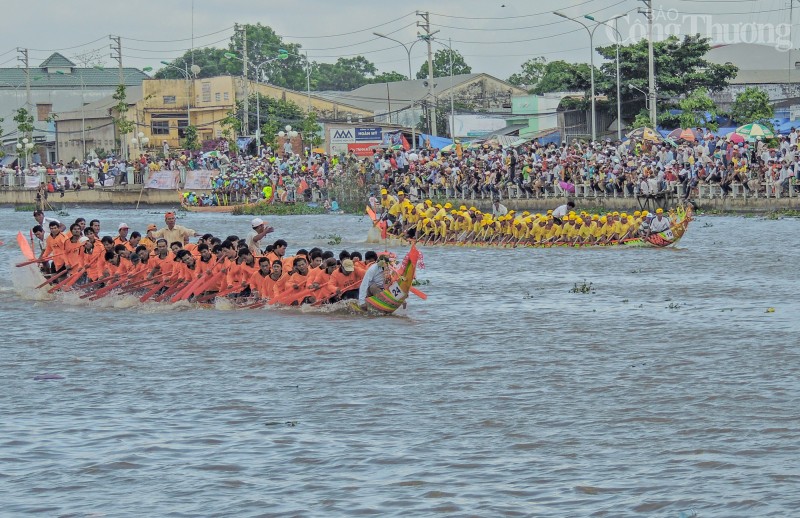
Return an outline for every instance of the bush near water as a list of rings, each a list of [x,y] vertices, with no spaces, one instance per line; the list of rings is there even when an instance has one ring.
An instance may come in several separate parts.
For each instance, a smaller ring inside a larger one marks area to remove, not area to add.
[[[256,203],[258,204],[235,206],[232,211],[232,215],[251,215],[255,216],[270,215],[284,216],[293,215],[304,215],[327,214],[328,212],[323,206],[312,206],[306,203]]]

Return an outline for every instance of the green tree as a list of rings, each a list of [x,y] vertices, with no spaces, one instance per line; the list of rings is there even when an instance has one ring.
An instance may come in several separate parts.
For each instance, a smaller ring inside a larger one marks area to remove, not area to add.
[[[196,126],[190,125],[185,128],[185,132],[184,147],[190,151],[194,151],[199,150],[201,146],[198,138],[198,134]]]
[[[256,126],[259,122],[255,120],[256,108],[257,103],[261,104],[259,108],[261,116],[262,133],[266,134],[263,128],[265,121],[275,120],[277,128],[281,128],[287,124],[294,125],[298,124],[305,116],[304,112],[298,105],[291,101],[260,95],[251,95],[250,100],[251,128],[249,128],[247,134],[251,134],[255,130]],[[240,119],[242,115],[242,111],[238,109],[237,114]]]
[[[34,129],[34,120],[32,114],[29,113],[26,108],[20,107],[15,112],[13,119],[17,124],[17,131],[20,139],[23,138],[30,138],[31,135]]]
[[[390,72],[385,72],[377,75],[368,82],[372,83],[388,83],[407,80],[408,79],[406,76],[395,71]]]
[[[698,89],[702,89],[712,92],[718,91],[727,86],[729,80],[735,76],[737,69],[733,64],[720,65],[711,63],[704,58],[710,48],[709,38],[694,36],[686,36],[681,40],[673,35],[662,41],[654,42],[655,80],[658,99],[668,98],[677,99],[688,96]],[[619,47],[620,60],[621,92],[622,102],[627,113],[637,113],[645,108],[645,97],[630,85],[647,92],[649,80],[647,40],[644,39],[636,43]],[[616,106],[616,45],[603,46],[596,49],[607,60],[601,67],[602,74],[596,76],[596,91],[608,96],[611,101],[610,106]],[[659,101],[659,108],[675,107],[675,103]]]
[[[681,127],[686,128],[703,127],[707,127],[712,130],[719,129],[716,120],[718,110],[714,101],[710,98],[706,89],[702,88],[698,88],[679,102],[679,106],[682,111],[679,117]]]
[[[375,65],[362,56],[357,56],[352,58],[339,58],[334,64],[324,63],[313,63],[311,73],[311,80],[316,90],[332,90],[347,91],[355,89],[369,83],[377,72]]]
[[[506,81],[509,83],[520,87],[525,86],[532,90],[535,88],[544,75],[547,63],[544,57],[539,56],[530,59],[524,62],[521,66],[521,71],[510,76]]]
[[[242,124],[241,119],[241,114],[243,111],[243,105],[241,101],[236,101],[236,108],[228,111],[225,117],[219,122],[222,127],[222,136],[232,143],[232,149],[235,149],[235,139],[237,135],[241,133]]]
[[[307,145],[312,148],[321,145],[322,141],[321,133],[323,128],[318,124],[316,111],[309,111],[300,123],[300,128]]]
[[[132,132],[134,128],[134,123],[127,119],[128,105],[126,98],[126,87],[123,83],[117,86],[117,87],[112,97],[117,103],[112,110],[113,112],[112,118],[117,130],[118,137],[121,141],[122,136]]]
[[[543,72],[535,85],[529,92],[533,94],[540,95],[549,92],[572,91],[579,91],[586,92],[590,90],[591,80],[591,69],[589,65],[581,63],[577,64],[569,63],[562,60],[557,60],[545,64],[543,68]],[[594,75],[598,75],[597,69]]]
[[[446,77],[451,75],[450,64],[450,59],[451,53],[450,49],[441,49],[436,51],[432,59],[433,71],[433,77]],[[456,50],[452,50],[452,75],[465,74],[469,74],[472,70],[470,66],[465,62],[464,57]],[[428,65],[426,60],[421,66],[416,76],[417,79],[426,79],[428,76]]]
[[[265,78],[272,85],[298,90],[304,90],[306,86],[306,59],[300,53],[301,48],[299,44],[287,43],[269,27],[259,24],[242,26],[247,34],[248,78],[256,81],[256,68],[259,64],[277,57],[279,50],[284,48],[288,53],[288,58],[274,60],[260,67],[261,81]],[[229,41],[227,48],[206,47],[188,51],[182,56],[169,63],[176,68],[166,67],[159,70],[153,77],[178,79],[185,76],[179,70],[186,70],[186,65],[194,63],[200,67],[198,77],[203,78],[224,75],[242,76],[243,70],[243,58],[244,42],[241,31],[236,31]],[[227,57],[226,54],[233,54],[235,57]]]
[[[170,63],[173,66],[166,66],[158,70],[154,76],[157,79],[185,79],[184,73],[188,70],[191,74],[190,68],[192,64],[199,66],[200,70],[197,76],[199,78],[204,78],[225,75],[241,75],[242,67],[240,62],[237,69],[235,60],[226,58],[224,55],[229,50],[209,47],[205,47],[186,52],[182,57],[177,58]]]
[[[746,124],[756,122],[766,125],[773,129],[772,120],[774,113],[774,109],[766,92],[756,87],[748,87],[737,95],[730,112],[731,118],[739,124]]]
[[[285,42],[271,27],[259,24],[247,24],[243,26],[247,34],[247,54],[250,65],[248,69],[248,77],[255,80],[255,69],[258,64],[273,60],[260,68],[263,77],[271,84],[282,87],[297,90],[304,90],[306,86],[306,59],[301,53],[301,45]],[[241,57],[243,49],[242,31],[235,31],[229,45],[229,52]],[[242,61],[233,58],[234,75],[242,75]],[[277,56],[280,49],[286,50],[289,58],[272,60]]]

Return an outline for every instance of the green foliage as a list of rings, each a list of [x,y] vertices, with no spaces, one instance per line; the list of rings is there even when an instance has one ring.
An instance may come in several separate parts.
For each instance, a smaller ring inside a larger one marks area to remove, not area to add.
[[[648,127],[652,128],[653,126],[650,117],[649,111],[642,109],[636,116],[634,120],[631,125],[632,128]]]
[[[259,203],[252,205],[243,205],[235,206],[232,210],[232,215],[255,215],[259,216],[264,215],[305,215],[326,214],[327,210],[321,206],[316,206],[312,207],[305,203],[287,204],[289,203]]]
[[[134,128],[134,123],[126,118],[126,115],[129,107],[126,98],[126,87],[123,83],[116,87],[115,93],[111,96],[117,102],[112,111],[116,114],[113,118],[114,124],[116,125],[118,135],[124,135],[132,132]]]
[[[745,124],[757,122],[774,129],[771,119],[774,117],[774,110],[767,93],[759,88],[753,87],[749,87],[736,96],[730,114],[731,118],[740,124]]]
[[[591,82],[591,69],[589,65],[583,63],[575,64],[566,62],[562,60],[558,60],[544,64],[543,71],[536,84],[530,91],[531,94],[540,95],[548,92],[569,91],[579,91],[586,92],[590,90]],[[595,72],[596,78],[599,75],[597,69]]]
[[[192,64],[199,66],[200,70],[197,76],[199,78],[204,78],[225,75],[241,75],[242,67],[242,62],[227,58],[223,55],[229,50],[208,47],[186,52],[183,56],[173,60],[170,64],[176,68],[166,67],[159,69],[153,77],[157,79],[184,79],[185,77],[181,71],[185,71],[189,69]]]
[[[237,116],[238,112],[242,109],[242,105],[241,101],[236,101],[236,110],[229,110],[224,118],[219,122],[223,129],[222,132],[223,137],[231,141],[235,139],[236,135],[240,134],[242,127],[242,123],[241,118]]]
[[[21,137],[29,137],[34,129],[33,121],[34,122],[33,116],[23,107],[21,107],[15,110],[13,119],[17,124],[18,135]]]
[[[368,77],[374,77],[377,71],[375,65],[362,56],[358,56],[350,58],[338,58],[335,64],[321,63],[314,63],[312,67],[312,74],[314,83],[317,90],[339,90],[348,91],[361,87],[369,82]]]
[[[201,146],[198,137],[197,128],[193,125],[188,125],[185,130],[185,137],[183,145],[187,149],[191,151],[197,151]]]
[[[433,77],[449,77],[451,74],[450,63],[451,53],[450,49],[440,49],[435,52],[432,60],[433,70]],[[456,50],[452,50],[452,75],[465,74],[469,74],[472,70],[470,66],[465,62],[464,57]],[[417,79],[426,79],[428,76],[428,65],[426,60],[421,66],[416,76]]]
[[[544,57],[539,56],[529,59],[521,65],[521,71],[510,76],[507,80],[509,83],[520,87],[525,86],[532,90],[534,89],[544,75],[547,63]]]
[[[288,58],[274,60],[261,67],[260,71],[270,84],[296,90],[304,90],[306,86],[306,59],[301,53],[301,45],[285,42],[272,28],[259,24],[247,24],[243,26],[247,34],[247,54],[250,65],[248,69],[248,77],[255,80],[255,66],[277,57],[280,49],[284,49],[288,54]],[[243,49],[242,31],[235,31],[229,45],[228,51],[241,57]],[[241,75],[243,63],[237,59],[231,59],[232,75]]]
[[[718,111],[715,103],[709,96],[707,91],[702,88],[698,88],[679,102],[679,108],[684,111],[680,115],[680,126],[684,128],[707,127],[712,130],[718,129],[718,124],[716,123],[717,111]],[[710,120],[707,119],[706,112],[710,114]]]
[[[321,145],[323,140],[321,136],[322,128],[317,121],[317,113],[311,110],[303,119],[300,126],[303,137],[307,145],[313,148]]]
[[[291,101],[259,95],[251,95],[250,100],[250,122],[251,126],[248,130],[247,134],[253,133],[258,123],[253,116],[257,113],[256,104],[259,104],[262,128],[262,136],[270,135],[273,137],[281,128],[287,124],[298,124],[305,116],[304,112],[298,105]],[[237,111],[237,115],[240,119],[243,113],[241,109]]]
[[[710,49],[710,39],[695,35],[681,39],[671,36],[662,41],[654,41],[655,78],[659,99],[686,97],[700,88],[714,93],[727,86],[729,80],[735,76],[738,68],[731,64],[719,65],[706,61],[705,56]],[[645,108],[645,97],[629,85],[633,85],[646,92],[649,84],[647,39],[643,39],[636,43],[619,47],[622,103],[633,113]],[[596,76],[596,90],[608,96],[612,105],[616,105],[616,45],[603,46],[596,49],[607,60],[601,67],[602,74]],[[663,100],[658,107],[665,108]]]
[[[390,72],[385,72],[375,76],[369,83],[388,83],[406,80],[409,79],[404,75],[395,71]]]

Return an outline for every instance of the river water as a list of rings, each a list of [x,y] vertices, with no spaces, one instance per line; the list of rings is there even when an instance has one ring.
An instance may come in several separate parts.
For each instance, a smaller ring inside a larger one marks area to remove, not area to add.
[[[19,258],[14,235],[34,224],[30,214],[0,209],[0,303],[5,327],[0,360],[0,515],[82,516],[667,516],[792,516],[800,507],[800,381],[796,248],[798,221],[699,216],[677,249],[516,249],[423,248],[425,268],[417,273],[429,300],[412,299],[404,316],[381,317],[274,309],[238,311],[104,301],[40,300],[11,286]],[[344,238],[335,249],[365,250],[369,220],[351,216],[268,217],[291,250],[325,244],[330,233]],[[70,209],[66,219],[98,217],[109,234],[123,221],[135,229],[164,221],[160,212]],[[188,213],[178,223],[214,234],[247,233],[249,217]],[[585,282],[591,293],[569,292]],[[62,379],[34,380],[47,373]]]

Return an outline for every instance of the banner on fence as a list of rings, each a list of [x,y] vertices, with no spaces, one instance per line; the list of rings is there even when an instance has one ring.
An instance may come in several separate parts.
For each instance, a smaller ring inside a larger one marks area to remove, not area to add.
[[[186,180],[184,186],[184,190],[208,190],[212,188],[212,184],[211,177],[219,175],[219,170],[190,170],[186,172]]]
[[[145,187],[149,189],[158,189],[163,190],[176,189],[178,188],[180,172],[179,171],[162,170],[151,172]]]
[[[40,175],[25,175],[24,187],[27,189],[37,189],[40,185]]]

